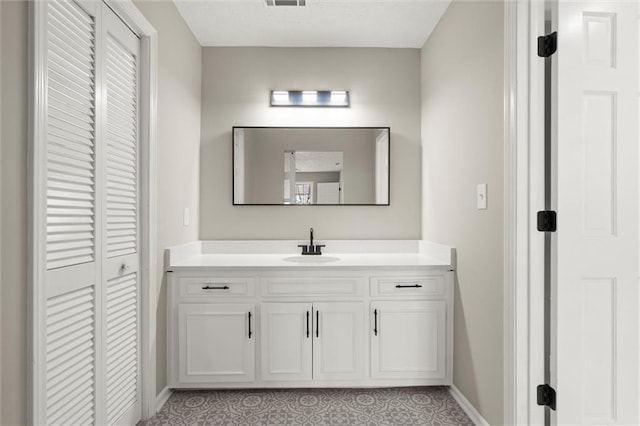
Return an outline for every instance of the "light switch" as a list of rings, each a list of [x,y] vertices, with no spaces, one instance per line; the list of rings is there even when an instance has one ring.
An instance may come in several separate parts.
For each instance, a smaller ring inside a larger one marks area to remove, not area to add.
[[[487,184],[478,184],[477,187],[477,209],[487,209]]]
[[[190,226],[190,209],[187,207],[185,207],[183,213],[183,226],[186,227]]]

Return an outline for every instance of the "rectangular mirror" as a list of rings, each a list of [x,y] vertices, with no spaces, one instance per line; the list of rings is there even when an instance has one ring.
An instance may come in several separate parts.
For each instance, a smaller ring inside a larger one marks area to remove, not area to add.
[[[390,128],[352,127],[348,128],[270,127],[233,127],[233,205],[389,205],[389,186]]]

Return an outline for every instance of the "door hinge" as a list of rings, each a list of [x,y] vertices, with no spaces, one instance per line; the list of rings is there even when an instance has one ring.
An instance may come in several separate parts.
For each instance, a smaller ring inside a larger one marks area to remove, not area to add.
[[[537,390],[537,404],[540,406],[547,406],[555,411],[556,409],[556,391],[550,386],[546,384],[538,385]]]
[[[537,214],[537,230],[541,232],[556,232],[557,228],[557,216],[555,211],[548,210],[550,211],[539,211]]]
[[[557,50],[557,32],[553,32],[553,33],[543,36],[538,37],[538,56],[545,58],[552,56]]]

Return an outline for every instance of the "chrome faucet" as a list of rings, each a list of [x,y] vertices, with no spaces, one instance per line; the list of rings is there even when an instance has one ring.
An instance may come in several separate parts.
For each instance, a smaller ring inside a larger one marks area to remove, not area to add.
[[[325,247],[325,245],[315,245],[314,247],[313,238],[313,228],[310,228],[310,243],[307,247],[307,245],[298,245],[298,247],[302,248],[302,255],[321,255],[322,253],[320,248]]]

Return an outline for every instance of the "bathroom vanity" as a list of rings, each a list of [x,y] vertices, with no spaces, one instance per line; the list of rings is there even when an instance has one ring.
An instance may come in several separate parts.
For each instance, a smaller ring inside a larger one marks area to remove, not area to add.
[[[166,253],[168,305],[168,370],[170,388],[356,387],[428,385],[450,385],[452,380],[453,280],[455,265],[455,249],[421,241],[322,241],[326,248],[321,256],[296,255],[300,241],[201,241],[169,249]]]

